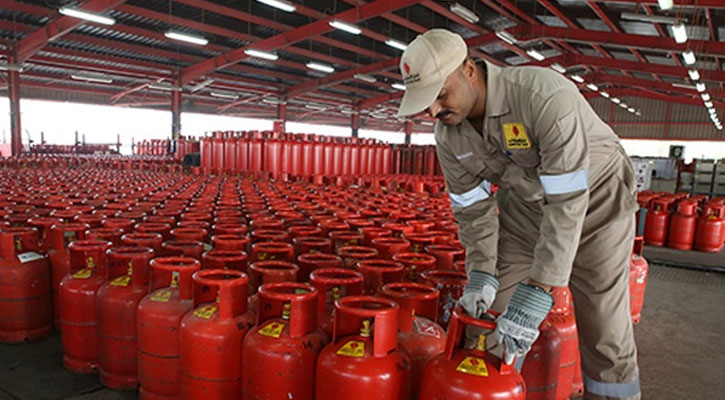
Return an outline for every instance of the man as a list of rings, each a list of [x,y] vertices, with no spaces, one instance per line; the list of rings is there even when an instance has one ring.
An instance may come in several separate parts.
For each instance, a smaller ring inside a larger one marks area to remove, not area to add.
[[[459,236],[467,252],[466,267],[470,281],[459,303],[469,314],[479,317],[490,308],[502,312],[494,337],[503,345],[505,363],[524,356],[538,336],[538,328],[552,306],[551,288],[569,286],[573,294],[581,346],[586,399],[640,399],[637,356],[629,312],[628,263],[634,235],[635,189],[632,167],[614,132],[600,120],[573,83],[555,71],[537,67],[499,67],[489,63],[477,63],[467,57],[467,46],[459,35],[438,28],[418,36],[406,49],[399,63],[406,87],[398,115],[412,115],[425,111],[438,120],[435,129],[436,146],[455,218],[459,224]],[[490,194],[491,182],[502,187],[495,200]]]

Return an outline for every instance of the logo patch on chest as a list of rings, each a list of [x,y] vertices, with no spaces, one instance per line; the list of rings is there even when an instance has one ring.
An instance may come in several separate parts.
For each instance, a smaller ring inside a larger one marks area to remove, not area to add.
[[[503,128],[505,139],[507,149],[521,149],[530,148],[531,144],[523,124],[519,123],[503,123]]]

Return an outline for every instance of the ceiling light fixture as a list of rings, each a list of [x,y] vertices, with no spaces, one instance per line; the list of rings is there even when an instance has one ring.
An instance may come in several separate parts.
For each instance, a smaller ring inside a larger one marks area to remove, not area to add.
[[[695,53],[691,50],[687,50],[682,54],[683,58],[684,61],[686,65],[691,65],[695,64],[696,60]]]
[[[433,126],[434,124],[434,122],[430,121],[420,121],[420,124],[424,126]]]
[[[673,0],[658,0],[658,4],[661,10],[668,10],[672,8],[673,6]]]
[[[629,106],[625,103],[624,102],[618,105],[620,106],[620,107],[624,109],[628,109]]]
[[[588,88],[593,91],[598,91],[598,87],[595,85],[591,83],[589,83],[588,85],[587,83],[587,88]]]
[[[233,92],[223,91],[211,91],[210,94],[211,96],[219,98],[235,100],[239,99],[239,95]]]
[[[698,81],[700,79],[700,75],[698,71],[695,69],[690,69],[688,72],[690,79],[694,81]]]
[[[327,73],[331,73],[335,71],[335,70],[332,66],[315,62],[308,62],[306,65],[307,68],[318,71]]]
[[[631,113],[635,113],[636,111],[637,110],[632,107],[630,107],[626,110],[629,111]]]
[[[60,14],[71,17],[85,20],[98,23],[105,25],[114,25],[116,21],[115,19],[101,14],[87,11],[71,7],[62,7],[58,10]]]
[[[147,87],[150,89],[153,89],[167,91],[180,91],[181,87],[172,84],[168,82],[152,82],[154,83],[150,83]]]
[[[362,30],[355,25],[351,24],[338,20],[331,20],[328,24],[334,28],[345,31],[352,34],[357,35],[361,34]]]
[[[249,56],[268,60],[275,61],[279,59],[279,56],[275,53],[258,50],[252,49],[245,49],[244,53]]]
[[[326,106],[314,104],[307,104],[306,103],[305,108],[317,111],[324,111],[328,108]]]
[[[353,77],[358,80],[363,81],[369,83],[375,83],[377,80],[374,76],[366,74],[355,74]]]
[[[541,53],[534,49],[530,49],[525,52],[529,55],[529,56],[538,61],[543,61],[545,58],[545,56],[541,54]]]
[[[4,62],[0,62],[0,70],[6,71],[19,72],[23,72],[25,68],[25,66],[20,64],[15,64]]]
[[[189,91],[192,93],[199,91],[207,87],[212,84],[214,80],[210,78],[207,79],[190,88]]]
[[[165,33],[165,37],[170,39],[199,45],[204,46],[208,44],[209,40],[203,37],[175,31],[169,31]]]
[[[259,2],[278,9],[288,12],[292,12],[296,11],[296,6],[292,3],[288,1],[284,0],[256,0]]]
[[[674,37],[676,43],[681,44],[687,42],[688,38],[686,30],[686,27],[683,23],[678,21],[678,22],[673,25],[672,28],[672,33]]]
[[[560,73],[565,74],[567,70],[564,67],[557,63],[554,63],[550,65],[551,68]]]
[[[518,41],[513,35],[508,32],[504,30],[500,30],[502,31],[497,31],[495,32],[496,36],[505,42],[510,44],[515,45],[519,42]]]
[[[716,114],[717,112],[717,110],[713,108],[709,108],[708,111],[711,114]]]
[[[276,98],[264,98],[263,97],[262,102],[267,104],[276,105],[285,104],[286,102],[280,99]]]
[[[406,89],[405,85],[404,85],[400,83],[394,83],[390,86],[393,88],[397,90],[405,91]]]
[[[703,93],[702,92],[701,97],[704,102],[707,102],[711,100],[711,96],[707,93]]]
[[[706,91],[706,84],[702,82],[700,82],[696,84],[696,90],[701,93],[702,93]]]
[[[601,91],[600,94],[601,96],[605,98],[609,98],[610,97],[609,93],[605,91]]]
[[[478,15],[473,11],[460,4],[456,2],[450,5],[449,10],[469,22],[474,24],[478,23],[479,19]]]
[[[78,72],[71,74],[71,78],[76,80],[80,80],[89,82],[102,83],[108,84],[113,82],[113,79],[109,76],[105,74],[93,72],[85,71],[78,71]]]
[[[711,108],[715,105],[710,101],[706,102],[704,102],[705,107],[710,108]]]
[[[404,43],[394,39],[390,38],[386,40],[385,44],[391,47],[404,51],[407,49],[407,45]]]
[[[611,101],[616,104],[620,104],[621,102],[621,100],[615,97],[616,98],[611,98]]]
[[[579,83],[584,83],[584,79],[581,76],[577,75],[571,75],[570,78],[575,81]]]
[[[673,24],[677,23],[678,21],[676,18],[664,16],[651,15],[647,15],[628,12],[623,12],[620,16],[621,19],[628,20],[646,22],[650,23]]]

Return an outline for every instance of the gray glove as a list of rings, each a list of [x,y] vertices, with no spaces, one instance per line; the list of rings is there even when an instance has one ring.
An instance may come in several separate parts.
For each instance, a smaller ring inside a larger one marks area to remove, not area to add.
[[[496,295],[499,287],[499,282],[497,278],[491,274],[482,271],[472,270],[468,277],[468,283],[461,298],[458,301],[458,305],[464,308],[467,314],[476,318],[480,318],[485,313],[486,313],[494,301]]]
[[[532,285],[519,283],[511,299],[504,312],[499,318],[494,336],[498,343],[504,345],[504,362],[509,365],[517,358],[522,358],[530,350],[532,345],[539,335],[539,327],[546,317],[553,306],[553,297],[543,289]]]

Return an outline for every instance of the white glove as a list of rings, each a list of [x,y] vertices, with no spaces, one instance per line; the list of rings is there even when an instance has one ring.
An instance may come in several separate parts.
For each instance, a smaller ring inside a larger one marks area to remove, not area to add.
[[[462,307],[468,315],[478,318],[485,314],[493,303],[499,287],[499,281],[495,276],[483,271],[472,270],[469,275],[467,285],[462,296],[458,301],[458,305]]]
[[[517,287],[503,314],[498,319],[496,329],[493,336],[498,343],[504,345],[504,362],[509,365],[517,358],[523,358],[529,350],[539,335],[539,327],[546,317],[553,306],[553,297],[543,289],[531,285],[520,283]]]

